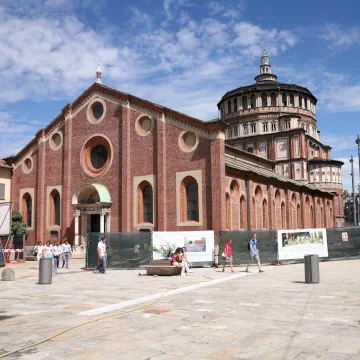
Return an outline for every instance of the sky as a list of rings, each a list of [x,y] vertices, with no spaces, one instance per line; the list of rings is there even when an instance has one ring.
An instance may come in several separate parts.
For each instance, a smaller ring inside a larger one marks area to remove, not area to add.
[[[308,87],[317,98],[317,120],[322,142],[332,147],[332,158],[344,161],[343,174],[344,189],[351,189],[350,165],[349,158],[354,155],[356,188],[359,182],[356,134],[359,133],[360,85],[359,59],[360,55],[360,2],[345,0],[341,2],[330,0],[317,1],[259,0],[255,2],[244,0],[200,1],[188,0],[0,0],[0,157],[16,154],[43,127],[56,118],[66,104],[73,101],[94,82],[97,63],[101,63],[103,84],[207,121],[218,116],[217,103],[226,92],[235,88],[253,83],[259,71],[260,59],[264,46],[268,52],[273,71],[281,81]]]

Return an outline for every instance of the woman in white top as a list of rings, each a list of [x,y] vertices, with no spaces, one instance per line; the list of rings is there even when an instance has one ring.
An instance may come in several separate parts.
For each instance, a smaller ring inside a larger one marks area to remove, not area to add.
[[[62,252],[62,247],[58,241],[57,241],[55,245],[53,246],[53,250],[54,266],[58,268],[59,268],[60,258],[60,256]]]
[[[53,246],[52,246],[50,241],[48,241],[44,247],[45,257],[46,258],[50,258],[50,260],[53,256]]]
[[[41,241],[40,240],[36,246],[35,246],[34,250],[34,254],[36,257],[37,262],[37,266],[36,269],[39,269],[39,262],[43,255],[44,246],[43,245]]]

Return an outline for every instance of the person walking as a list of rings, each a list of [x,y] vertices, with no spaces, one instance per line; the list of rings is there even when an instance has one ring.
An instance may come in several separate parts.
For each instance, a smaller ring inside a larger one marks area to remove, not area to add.
[[[38,244],[35,246],[34,251],[34,256],[36,256],[37,265],[36,269],[38,270],[39,268],[39,264],[40,260],[43,256],[43,253],[44,247],[41,241],[38,241]]]
[[[66,269],[69,269],[69,257],[70,257],[72,253],[72,249],[70,244],[69,243],[67,239],[64,242],[63,246],[62,244],[62,252],[63,260],[62,269],[66,263]]]
[[[57,241],[55,245],[53,246],[53,250],[54,266],[57,268],[59,268],[60,260],[60,256],[62,252],[62,248],[59,242]]]
[[[101,262],[101,273],[105,274],[106,272],[106,261],[107,257],[106,244],[106,237],[104,236],[102,236],[98,244],[97,250],[99,259]]]
[[[253,233],[248,245],[249,255],[249,259],[246,270],[244,271],[249,272],[249,270],[248,270],[251,263],[254,258],[256,259],[259,271],[259,272],[263,272],[265,271],[261,269],[261,266],[259,252],[257,248],[257,240],[256,235],[257,234]]]
[[[48,241],[44,247],[44,251],[43,249],[45,256],[45,258],[49,258],[52,259],[53,257],[53,246],[52,246],[50,241]]]
[[[233,268],[232,259],[233,261],[232,254],[232,246],[231,248],[232,240],[228,238],[227,242],[224,247],[223,258],[223,267],[222,272],[226,271],[225,270],[226,262],[228,261],[230,265],[232,273],[233,272],[235,272]]]

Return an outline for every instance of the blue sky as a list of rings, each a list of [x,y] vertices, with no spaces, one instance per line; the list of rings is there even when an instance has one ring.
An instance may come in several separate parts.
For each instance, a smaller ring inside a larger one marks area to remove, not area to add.
[[[259,70],[260,55],[264,46],[268,51],[273,70],[280,81],[295,83],[308,87],[318,99],[317,116],[322,141],[333,147],[333,158],[345,160],[343,171],[345,189],[350,187],[349,158],[351,154],[357,156],[355,138],[359,128],[360,92],[360,26],[359,21],[360,3],[356,1],[304,1],[298,2],[281,0],[252,2],[245,0],[202,1],[188,0],[136,0],[132,1],[96,0],[0,0],[0,80],[0,157],[17,153],[35,134],[38,130],[56,117],[67,103],[71,102],[94,82],[97,61],[101,61],[105,84],[207,121],[217,116],[217,103],[225,92],[234,88],[252,83]]]

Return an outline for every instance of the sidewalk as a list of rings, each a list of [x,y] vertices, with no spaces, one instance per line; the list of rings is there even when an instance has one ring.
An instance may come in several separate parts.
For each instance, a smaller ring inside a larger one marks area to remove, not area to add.
[[[360,260],[320,263],[320,284],[304,284],[304,264],[275,267],[265,267],[265,273],[259,274],[253,265],[251,274],[244,273],[244,267],[238,268],[234,278],[230,272],[222,273],[220,269],[195,269],[192,277],[155,277],[139,276],[139,270],[111,270],[104,275],[81,270],[82,261],[73,260],[71,270],[61,269],[51,285],[37,285],[36,264],[11,265],[16,271],[16,282],[0,282],[0,316],[2,328],[0,352],[12,350],[34,342],[74,325],[113,313],[108,310],[115,307],[117,312],[145,305],[140,298],[181,288],[148,307],[128,314],[99,321],[64,334],[50,341],[9,358],[38,360],[62,357],[69,359],[169,359],[181,357],[185,359],[344,359],[360,359]],[[89,315],[95,308],[97,315]],[[124,307],[129,302],[134,305]]]

